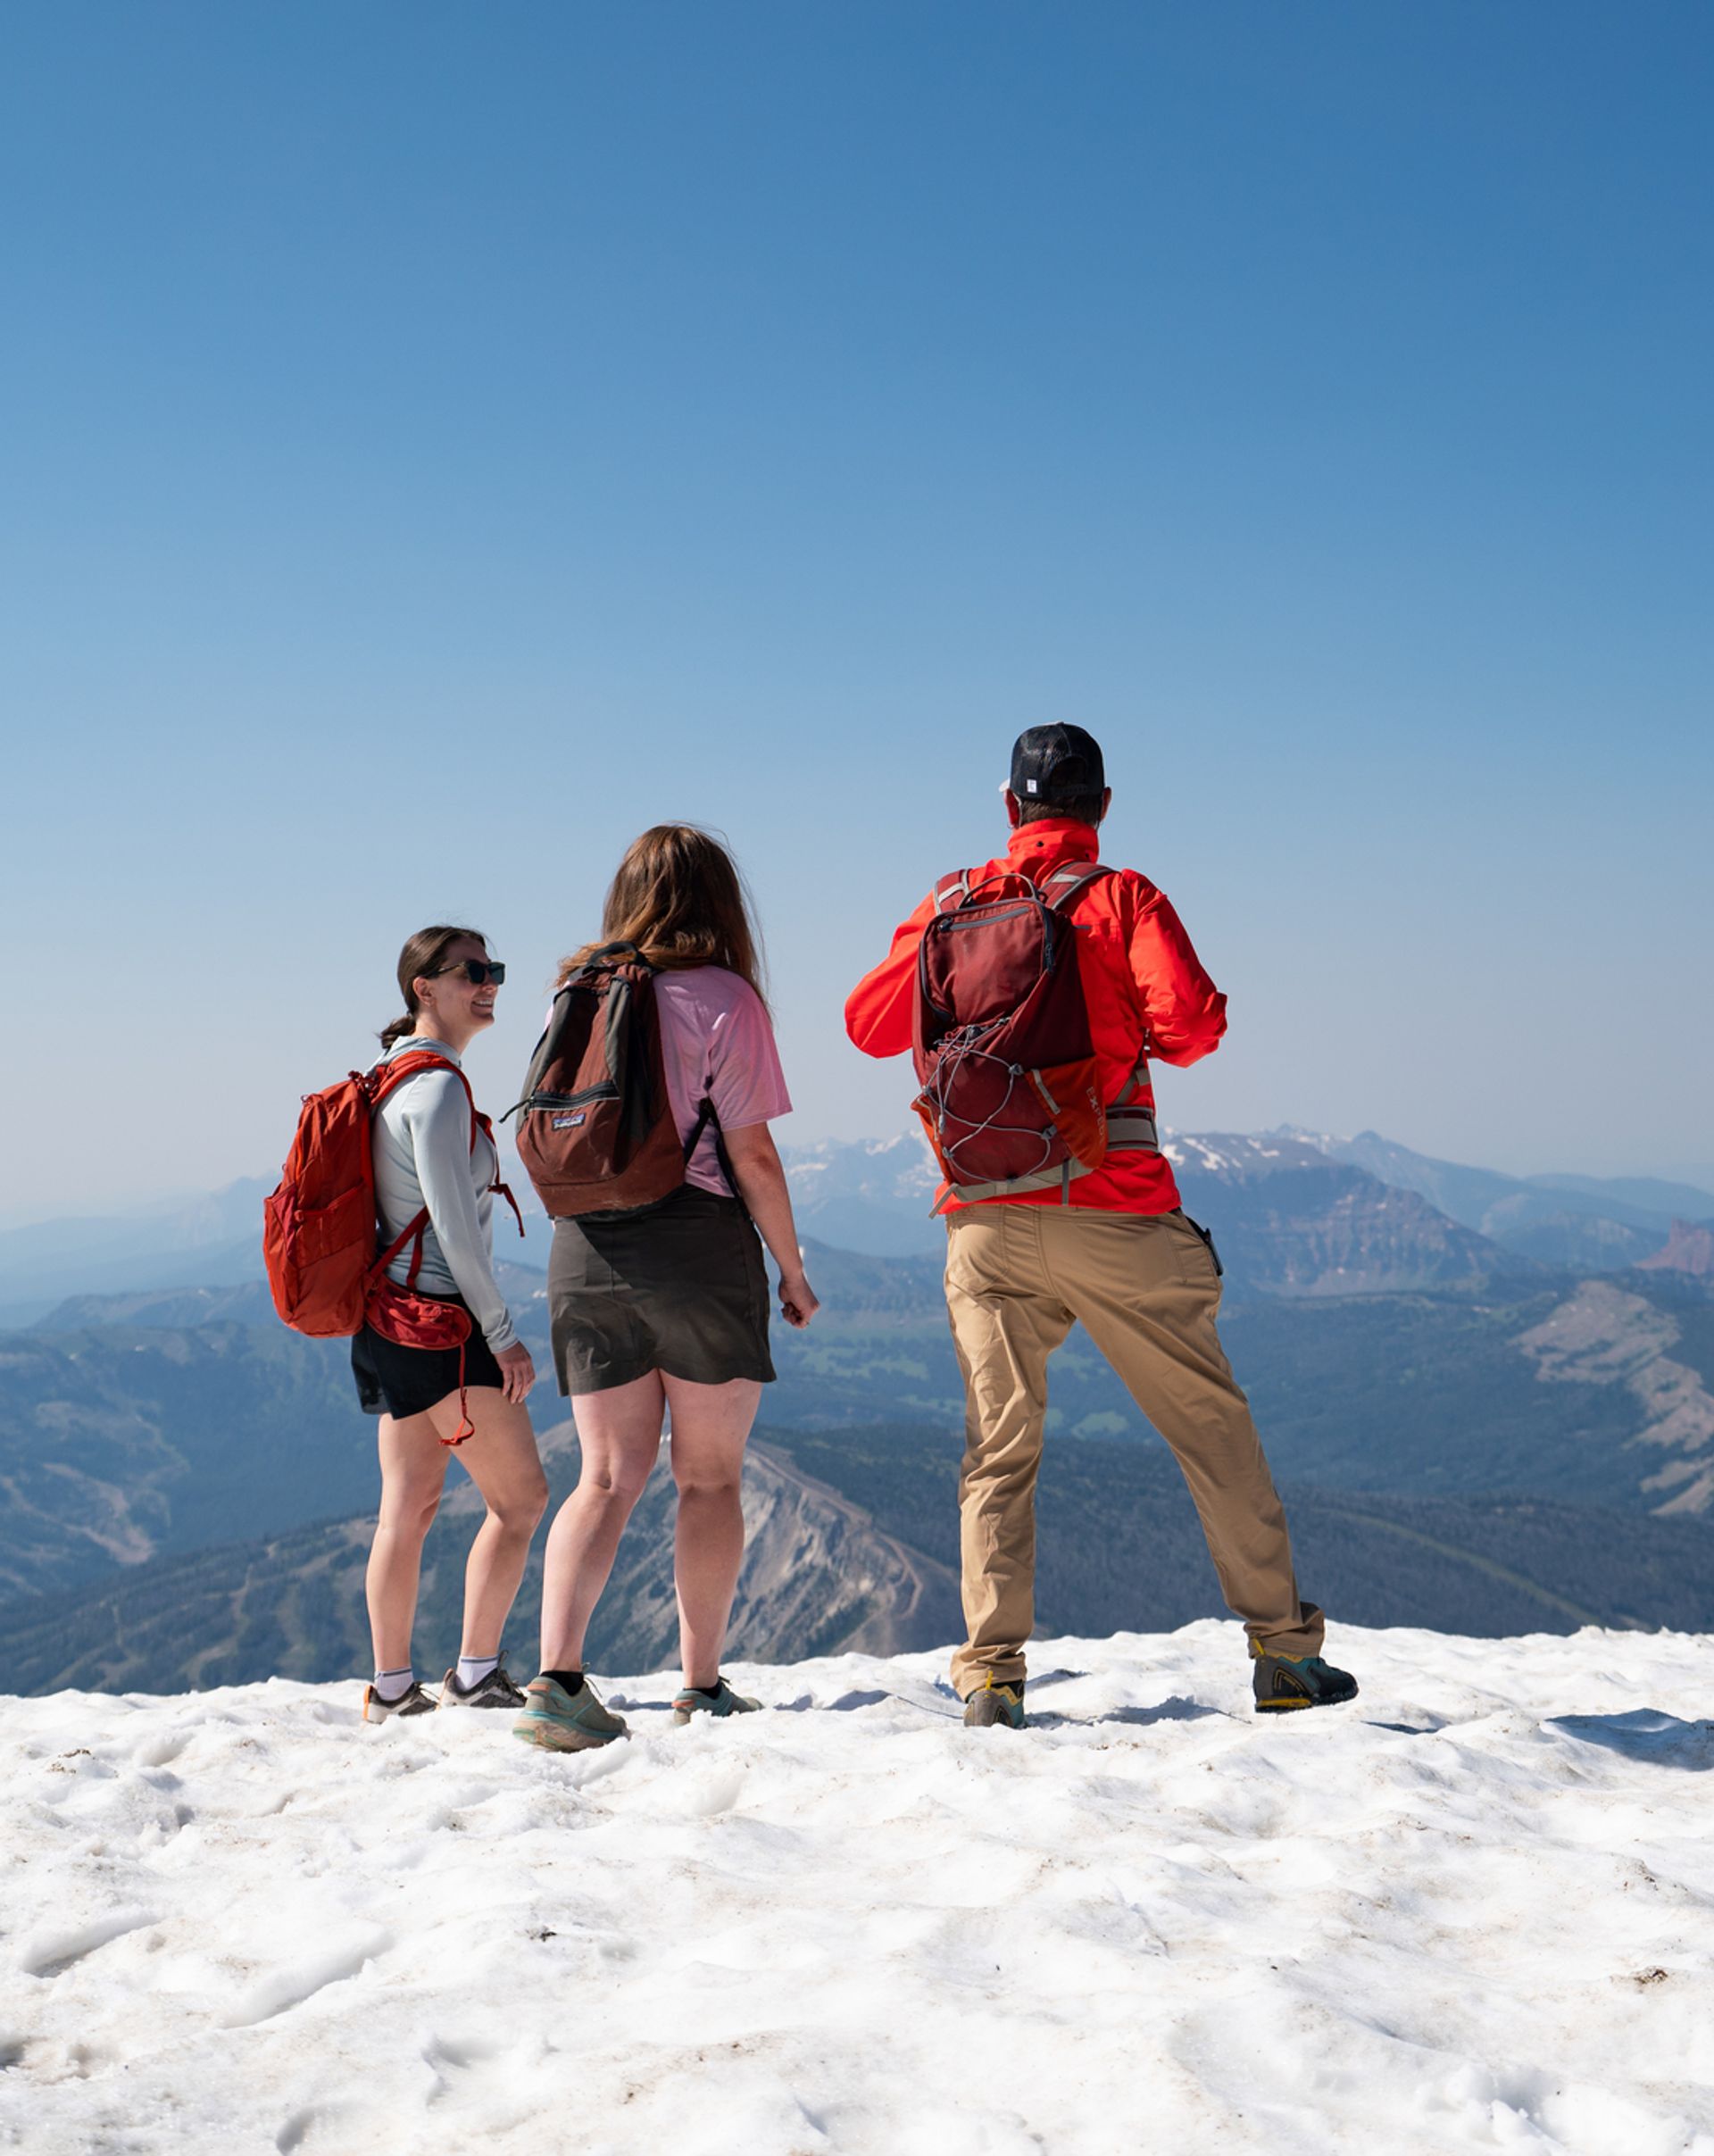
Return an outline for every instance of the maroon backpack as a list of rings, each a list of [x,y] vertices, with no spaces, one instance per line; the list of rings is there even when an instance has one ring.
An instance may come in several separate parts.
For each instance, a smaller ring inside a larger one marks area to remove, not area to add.
[[[921,936],[913,1027],[913,1058],[921,1089],[915,1103],[953,1199],[965,1203],[1059,1186],[1068,1203],[1069,1180],[1102,1165],[1111,1145],[1153,1145],[1152,1121],[1127,1114],[1123,1136],[1110,1136],[1069,907],[1086,885],[1114,872],[1100,863],[1063,864],[1037,884],[1019,871],[1007,870],[972,887],[969,870],[943,878],[936,888],[936,911]]]
[[[545,1211],[553,1219],[640,1209],[659,1203],[683,1185],[690,1155],[715,1111],[704,1099],[688,1144],[680,1142],[668,1092],[652,965],[630,943],[612,943],[597,949],[557,993],[525,1078],[524,1096],[508,1114],[521,1114],[517,1148]]]

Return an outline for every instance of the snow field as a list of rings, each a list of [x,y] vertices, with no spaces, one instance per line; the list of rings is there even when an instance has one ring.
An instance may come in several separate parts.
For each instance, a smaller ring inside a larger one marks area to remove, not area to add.
[[[770,1712],[672,1728],[670,1678],[612,1680],[634,1736],[605,1752],[555,1758],[515,1744],[505,1715],[454,1712],[366,1728],[357,1687],[274,1683],[184,1697],[9,1699],[0,1709],[4,1910],[0,2144],[48,2156],[484,2152],[695,2156],[1414,2156],[1462,2151],[1714,2156],[1714,1642],[1613,1632],[1490,1642],[1340,1627],[1332,1649],[1364,1682],[1353,1706],[1271,1720],[1252,1716],[1239,1628],[1205,1621],[1170,1636],[1037,1643],[1028,1731],[964,1731],[932,1655],[734,1669]]]

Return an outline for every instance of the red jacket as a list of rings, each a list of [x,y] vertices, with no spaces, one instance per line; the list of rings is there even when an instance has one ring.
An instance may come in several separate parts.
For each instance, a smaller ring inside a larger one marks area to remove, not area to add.
[[[1136,871],[1127,870],[1097,880],[1077,894],[1069,908],[1077,928],[1080,972],[1105,1102],[1116,1102],[1144,1053],[1177,1067],[1193,1063],[1216,1048],[1226,1028],[1225,1000],[1205,972],[1166,896]],[[848,1035],[862,1052],[884,1059],[910,1050],[919,944],[936,906],[932,891],[895,932],[888,956],[856,986],[845,1006]],[[1170,1165],[1163,1156],[1127,1151],[1069,1185],[1073,1207],[1154,1214],[1173,1210],[1180,1203]],[[1013,831],[1006,854],[973,871],[972,881],[1011,869],[1038,880],[1061,863],[1098,859],[1098,839],[1094,827],[1069,819],[1037,820]],[[1061,1193],[1053,1189],[978,1202],[990,1204],[1060,1204]],[[1152,1109],[1153,1095],[1145,1074],[1140,1101]]]

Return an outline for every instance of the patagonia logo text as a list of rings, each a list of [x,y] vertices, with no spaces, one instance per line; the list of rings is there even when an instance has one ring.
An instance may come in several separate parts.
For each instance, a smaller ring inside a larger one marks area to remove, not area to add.
[[[556,1131],[581,1127],[587,1121],[587,1111],[579,1111],[570,1113],[555,1113],[551,1118],[551,1128]]]

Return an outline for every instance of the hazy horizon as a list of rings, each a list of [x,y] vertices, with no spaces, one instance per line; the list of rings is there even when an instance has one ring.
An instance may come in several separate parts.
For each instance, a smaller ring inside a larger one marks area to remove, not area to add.
[[[0,1211],[0,1234],[21,1228],[83,1219],[136,1218],[220,1195],[245,1183],[270,1188],[278,1178],[279,1163],[242,1171],[216,1185],[173,1186],[139,1193],[106,1211],[73,1202],[45,1203]],[[1661,1165],[1639,1169],[1609,1170],[1585,1163],[1559,1164],[1544,1170],[1519,1170],[1492,1160],[1460,1160],[1449,1163],[1526,1179],[1532,1174],[1588,1176],[1601,1181],[1642,1179],[1685,1185],[1703,1192],[1714,1214],[1714,1163]],[[794,1138],[789,1118],[773,1126],[782,1154],[786,1156],[824,1144],[876,1147],[920,1136],[913,1118],[893,1131]],[[1169,1136],[1273,1136],[1288,1126],[1270,1123],[1249,1132],[1166,1125]],[[507,1139],[508,1174],[521,1199],[528,1196],[528,1180]],[[1389,1130],[1372,1133],[1427,1158],[1442,1160]],[[1321,1130],[1314,1135],[1348,1139],[1364,1135],[1364,1131],[1335,1132]]]

